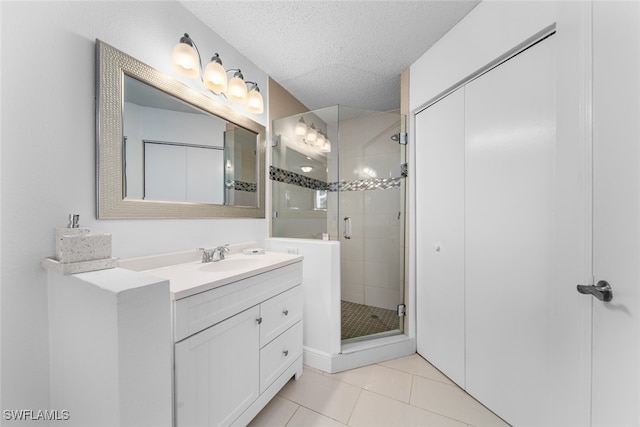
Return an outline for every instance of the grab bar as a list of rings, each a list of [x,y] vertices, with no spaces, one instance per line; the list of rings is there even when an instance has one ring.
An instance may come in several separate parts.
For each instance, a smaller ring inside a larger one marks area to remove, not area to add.
[[[347,239],[351,239],[352,228],[351,225],[351,218],[349,217],[345,217],[344,220],[345,224],[344,225],[344,238]]]

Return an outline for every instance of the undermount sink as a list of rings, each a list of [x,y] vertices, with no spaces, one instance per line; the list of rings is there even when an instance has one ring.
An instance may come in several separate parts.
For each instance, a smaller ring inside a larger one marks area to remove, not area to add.
[[[198,268],[200,271],[211,272],[223,272],[236,270],[251,269],[259,263],[259,259],[249,258],[244,258],[242,259],[227,259],[214,262],[206,263]]]

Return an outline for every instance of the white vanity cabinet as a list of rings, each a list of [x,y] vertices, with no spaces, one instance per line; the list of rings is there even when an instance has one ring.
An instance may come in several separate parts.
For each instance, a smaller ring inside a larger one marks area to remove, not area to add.
[[[302,262],[297,262],[174,301],[175,423],[177,427],[246,425],[275,395],[293,375],[299,377],[302,373]]]

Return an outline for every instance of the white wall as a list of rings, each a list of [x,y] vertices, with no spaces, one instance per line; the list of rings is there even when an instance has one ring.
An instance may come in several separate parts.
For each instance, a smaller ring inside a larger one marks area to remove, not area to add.
[[[98,38],[154,67],[171,75],[170,52],[182,34],[187,31],[198,43],[201,53],[218,51],[227,66],[241,68],[246,78],[258,82],[266,96],[267,76],[175,2],[70,2],[0,2],[2,49],[1,100],[2,104],[1,225],[1,303],[1,409],[47,409],[49,404],[48,389],[48,336],[46,272],[40,268],[40,258],[54,254],[53,228],[66,224],[68,213],[80,214],[81,224],[97,232],[113,233],[113,256],[123,258],[242,241],[261,241],[268,233],[268,220],[244,219],[174,220],[95,220],[95,79],[94,75],[95,39]],[[266,126],[268,117],[266,113],[251,117]]]
[[[413,111],[421,105],[474,72],[555,21],[556,15],[556,3],[551,1],[493,1],[489,0],[481,3],[410,67],[410,110]]]

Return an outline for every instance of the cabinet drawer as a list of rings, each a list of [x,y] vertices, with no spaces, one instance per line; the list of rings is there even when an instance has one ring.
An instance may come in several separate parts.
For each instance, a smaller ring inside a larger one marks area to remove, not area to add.
[[[302,290],[301,286],[298,286],[268,300],[261,304],[261,312],[262,322],[260,332],[260,347],[264,346],[290,327],[302,319]]]
[[[295,360],[302,356],[302,322],[298,322],[293,326],[263,348],[260,352],[260,393],[264,392]]]
[[[302,262],[295,263],[250,277],[198,294],[175,301],[174,306],[174,341],[177,342],[232,316],[267,299],[279,294],[301,283],[302,277]]]

